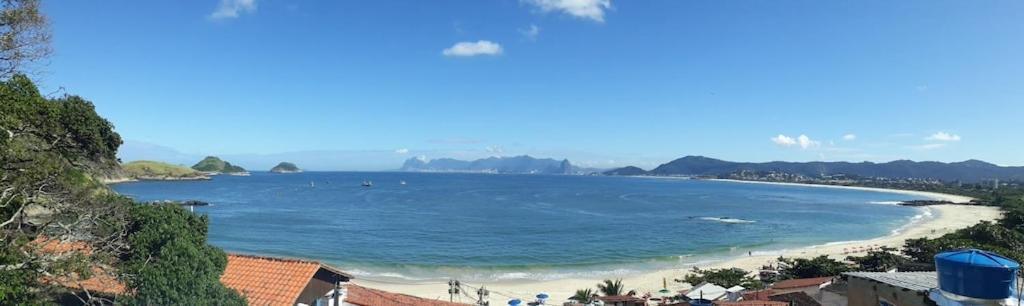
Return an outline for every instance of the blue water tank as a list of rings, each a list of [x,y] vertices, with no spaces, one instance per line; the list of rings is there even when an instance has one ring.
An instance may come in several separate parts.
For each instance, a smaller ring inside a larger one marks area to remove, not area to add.
[[[941,290],[961,296],[980,299],[994,300],[1007,298],[1013,295],[1013,289],[1016,283],[1016,272],[1020,269],[1020,264],[1010,259],[994,253],[973,249],[967,249],[940,253],[935,256],[935,263],[938,275],[939,286]]]

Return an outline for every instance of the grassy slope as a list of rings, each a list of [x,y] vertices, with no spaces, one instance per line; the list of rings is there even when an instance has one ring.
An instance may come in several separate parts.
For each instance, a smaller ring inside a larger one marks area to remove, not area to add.
[[[132,178],[155,178],[159,177],[174,178],[195,178],[204,177],[203,173],[183,166],[179,166],[155,161],[133,161],[121,166]]]

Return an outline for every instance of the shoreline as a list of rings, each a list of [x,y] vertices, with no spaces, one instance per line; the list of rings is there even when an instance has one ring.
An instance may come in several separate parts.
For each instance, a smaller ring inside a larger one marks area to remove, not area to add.
[[[900,248],[905,240],[927,237],[937,237],[964,227],[968,227],[986,220],[994,220],[1002,215],[997,207],[954,204],[943,204],[917,208],[932,216],[912,221],[894,230],[891,234],[866,240],[840,241],[781,250],[747,256],[732,256],[699,261],[693,264],[681,264],[677,267],[646,272],[626,272],[598,277],[579,277],[550,280],[527,280],[523,279],[490,281],[470,283],[473,287],[486,286],[492,293],[492,301],[511,297],[522,298],[526,300],[540,292],[548,293],[551,297],[549,301],[560,303],[573,295],[576,289],[591,288],[604,279],[621,278],[627,289],[636,289],[639,294],[661,290],[663,282],[667,281],[669,290],[675,291],[690,288],[687,284],[676,282],[672,279],[681,278],[695,267],[703,269],[739,268],[752,272],[758,271],[762,265],[773,264],[780,255],[789,258],[805,258],[825,255],[838,260],[843,260],[848,256],[860,256],[866,254],[868,248],[885,246]],[[448,282],[427,282],[379,280],[364,279],[357,276],[353,281],[363,286],[418,296],[426,298],[447,300]],[[974,199],[970,197],[930,192],[864,187],[714,179],[722,182],[785,185],[803,187],[835,188],[901,194],[956,203],[967,203]],[[464,298],[463,302],[472,302]]]
[[[824,188],[855,190],[907,195],[924,197],[936,200],[943,200],[951,202],[955,204],[966,204],[971,202],[974,198],[966,196],[947,194],[934,192],[898,189],[892,189],[873,187],[850,186],[838,185],[814,184],[782,182],[758,181],[752,181],[729,179],[702,179],[709,181],[729,182],[734,183],[757,184],[779,185],[786,186]]]

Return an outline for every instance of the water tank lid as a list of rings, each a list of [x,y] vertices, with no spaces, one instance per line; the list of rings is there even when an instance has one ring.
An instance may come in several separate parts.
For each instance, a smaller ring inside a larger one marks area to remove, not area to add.
[[[940,260],[968,264],[974,266],[979,266],[996,268],[1019,269],[1020,264],[1006,257],[993,253],[976,249],[964,249],[940,253],[935,256],[936,260]]]

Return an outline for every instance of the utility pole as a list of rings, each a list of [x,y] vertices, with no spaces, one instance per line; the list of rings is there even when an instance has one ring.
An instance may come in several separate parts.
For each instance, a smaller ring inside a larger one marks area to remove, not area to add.
[[[477,303],[478,306],[489,306],[489,291],[483,286],[481,286],[477,291],[478,300]]]
[[[457,280],[450,280],[449,283],[449,288],[448,292],[450,296],[450,302],[454,302],[454,296],[460,294],[460,288],[461,286],[459,281]]]

